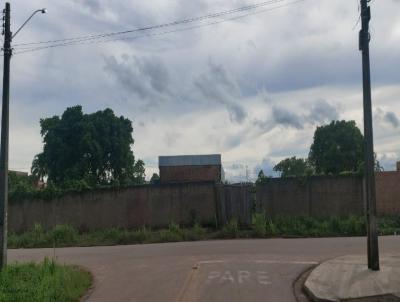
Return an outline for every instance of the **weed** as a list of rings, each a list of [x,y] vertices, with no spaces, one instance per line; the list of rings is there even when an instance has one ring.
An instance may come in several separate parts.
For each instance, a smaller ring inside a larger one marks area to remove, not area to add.
[[[0,301],[5,302],[22,302],[26,301],[37,302],[43,302],[62,301],[69,302],[78,301],[81,296],[87,291],[91,283],[91,277],[89,273],[78,269],[75,267],[57,264],[53,261],[46,259],[42,263],[14,264],[8,265],[5,269],[0,272]]]
[[[266,236],[267,232],[267,226],[266,228],[267,223],[265,215],[260,213],[256,213],[258,214],[254,214],[252,218],[252,226],[254,233],[254,234],[256,237],[260,237],[262,238]]]
[[[76,243],[78,238],[78,231],[73,227],[69,225],[56,225],[51,232],[51,236],[56,246],[60,246],[69,245]]]
[[[221,232],[221,236],[224,238],[237,238],[239,234],[239,227],[238,223],[236,219],[231,219],[223,228]]]

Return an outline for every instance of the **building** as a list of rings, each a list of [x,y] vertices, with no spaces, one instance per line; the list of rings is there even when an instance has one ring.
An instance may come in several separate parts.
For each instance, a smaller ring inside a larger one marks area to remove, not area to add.
[[[16,175],[17,176],[24,177],[28,177],[28,172],[24,172],[20,171],[9,170],[9,173],[12,173]]]
[[[221,154],[212,154],[210,155],[192,155],[170,156],[159,156],[160,183],[171,183],[194,182],[209,181],[220,182],[224,181],[224,173],[221,160]]]

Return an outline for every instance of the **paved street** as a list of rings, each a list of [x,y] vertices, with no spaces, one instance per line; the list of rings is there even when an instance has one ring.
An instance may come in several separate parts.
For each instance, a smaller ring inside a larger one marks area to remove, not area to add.
[[[95,279],[95,290],[88,300],[97,302],[122,301],[136,301],[140,302],[157,301],[169,301],[173,302],[188,301],[266,301],[275,302],[296,301],[292,291],[292,284],[301,272],[323,260],[346,254],[364,254],[366,249],[366,238],[325,238],[321,239],[279,239],[210,241],[107,247],[77,248],[64,248],[55,250],[58,261],[81,265],[93,272]],[[52,257],[54,253],[53,249],[35,249],[31,250],[9,250],[9,261],[42,260],[45,256]],[[400,236],[380,237],[381,253],[400,253]]]

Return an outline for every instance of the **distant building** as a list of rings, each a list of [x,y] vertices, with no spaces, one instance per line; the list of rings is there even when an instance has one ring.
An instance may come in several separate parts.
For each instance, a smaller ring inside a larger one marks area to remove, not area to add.
[[[17,176],[26,177],[28,177],[28,172],[24,172],[20,171],[9,170],[9,173],[13,173]]]
[[[159,156],[160,183],[196,182],[207,181],[221,182],[224,181],[224,172],[221,161],[221,154],[213,154],[209,155],[193,155],[171,156]]]

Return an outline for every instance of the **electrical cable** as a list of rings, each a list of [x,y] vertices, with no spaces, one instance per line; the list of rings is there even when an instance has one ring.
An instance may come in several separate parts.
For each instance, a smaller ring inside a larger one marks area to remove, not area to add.
[[[157,29],[195,22],[202,21],[206,19],[221,17],[222,16],[239,12],[244,11],[256,9],[263,6],[275,4],[281,2],[288,1],[286,0],[270,0],[263,2],[259,3],[225,11],[205,15],[167,23],[150,26],[134,29],[115,32],[90,35],[76,37],[63,39],[44,41],[25,43],[15,44],[14,47],[33,45],[48,44],[53,43],[73,41],[79,40],[78,41],[94,39],[103,38],[113,36],[120,35],[137,32],[152,30]]]
[[[110,36],[93,39],[92,37],[90,40],[82,40],[72,41],[50,45],[36,47],[30,48],[17,48],[14,54],[21,54],[52,48],[69,46],[78,45],[83,45],[112,42],[119,41],[134,40],[145,37],[158,36],[173,33],[185,31],[209,26],[246,17],[252,15],[260,14],[281,8],[291,5],[306,1],[307,0],[297,0],[279,6],[245,14],[216,21],[210,22],[209,23],[196,25],[183,28],[155,33],[151,33],[132,37],[125,37],[110,39],[105,39]],[[287,0],[279,0],[281,1],[285,1]]]

